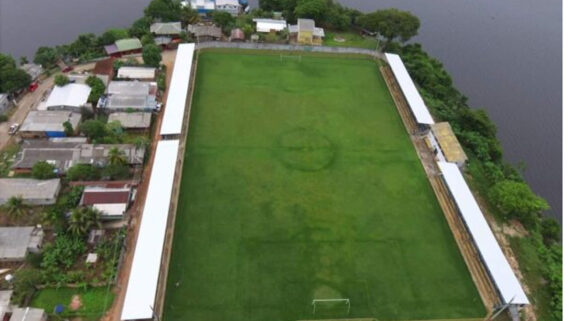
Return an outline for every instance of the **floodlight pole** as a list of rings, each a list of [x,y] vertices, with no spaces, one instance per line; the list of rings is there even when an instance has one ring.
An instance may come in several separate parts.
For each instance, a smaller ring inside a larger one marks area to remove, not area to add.
[[[160,321],[160,317],[156,314],[154,309],[152,305],[149,305],[150,308],[152,312],[153,316],[153,320],[158,321]]]

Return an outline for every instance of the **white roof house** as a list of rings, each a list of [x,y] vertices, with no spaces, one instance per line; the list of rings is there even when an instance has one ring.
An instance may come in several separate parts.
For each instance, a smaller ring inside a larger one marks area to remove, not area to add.
[[[256,18],[252,20],[257,23],[256,24],[256,30],[257,32],[268,33],[272,31],[280,31],[287,28],[287,22],[284,20],[271,19],[261,18]]]
[[[438,162],[439,168],[466,225],[486,267],[499,293],[503,303],[514,305],[525,305],[530,303],[525,293],[501,249],[476,201],[463,177],[459,168],[455,163]]]
[[[178,156],[179,144],[178,140],[159,141],[157,147],[140,226],[133,260],[121,316],[121,320],[151,319],[153,315],[153,309],[155,302],[166,230],[167,221],[170,208],[175,169]]]
[[[154,80],[156,73],[156,68],[148,67],[125,66],[119,68],[117,73],[117,77],[123,79],[131,79],[150,80]]]
[[[63,132],[65,131],[63,123],[67,121],[71,124],[74,129],[77,128],[81,118],[81,114],[68,111],[63,111],[60,110],[56,111],[30,111],[24,121],[20,128],[20,133],[24,133],[31,132],[29,133],[42,132]]]
[[[217,11],[224,11],[229,13],[233,15],[233,16],[237,16],[240,12],[242,7],[241,6],[238,1],[239,0],[216,0],[215,3],[215,7]]]
[[[69,109],[79,109],[87,105],[87,102],[91,89],[88,85],[71,83],[61,87],[55,85],[50,95],[48,99],[47,98],[46,106],[48,110]]]
[[[152,94],[156,87],[156,83],[151,82],[131,81],[111,81],[108,86],[106,90],[107,94],[133,95],[147,95]]]
[[[417,122],[420,124],[434,125],[434,121],[425,103],[412,80],[401,58],[396,54],[386,53],[385,56],[400,87],[408,103]]]
[[[176,135],[181,134],[184,115],[189,89],[190,78],[193,59],[195,46],[192,42],[189,44],[180,44],[178,47],[174,67],[171,78],[169,91],[161,126],[160,135]]]

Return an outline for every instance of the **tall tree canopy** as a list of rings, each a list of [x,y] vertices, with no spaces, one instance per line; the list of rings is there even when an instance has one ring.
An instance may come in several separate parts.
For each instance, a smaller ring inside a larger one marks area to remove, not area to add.
[[[129,38],[129,31],[126,29],[112,28],[113,29],[109,29],[102,34],[100,38],[103,45],[108,45],[113,43],[117,40],[128,38]]]
[[[507,217],[520,219],[526,226],[531,225],[536,223],[538,219],[538,215],[543,211],[549,209],[547,202],[542,198],[533,193],[529,186],[522,182],[508,180],[504,180],[494,185],[489,192],[489,197],[492,203]]]
[[[93,104],[96,104],[101,96],[104,92],[106,87],[105,86],[105,85],[101,79],[95,76],[90,76],[86,79],[85,83],[92,88],[89,96],[87,100]]]
[[[394,39],[399,38],[403,43],[416,35],[420,26],[420,20],[410,12],[398,10],[399,9],[389,8],[391,9],[379,10],[361,16],[357,18],[357,24],[366,29],[377,32],[386,39],[384,46],[385,49]]]
[[[47,47],[39,47],[36,52],[34,58],[34,63],[42,65],[45,68],[49,68],[55,66],[55,65],[59,58],[57,50],[55,48]]]
[[[0,92],[5,93],[10,93],[26,87],[30,84],[31,78],[26,72],[18,68],[15,61],[11,56],[0,53]]]
[[[145,65],[153,67],[159,67],[162,58],[161,53],[161,48],[154,44],[147,44],[143,47],[142,54],[143,60],[145,64]]]
[[[144,11],[145,16],[151,18],[152,20],[165,22],[174,21],[180,21],[181,7],[179,1],[167,0],[152,0],[149,4]]]

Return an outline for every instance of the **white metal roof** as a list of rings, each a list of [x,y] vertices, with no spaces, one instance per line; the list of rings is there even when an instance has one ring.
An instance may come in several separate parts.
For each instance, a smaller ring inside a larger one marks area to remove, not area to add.
[[[169,88],[167,101],[162,121],[160,134],[164,135],[181,134],[183,119],[185,109],[189,86],[191,70],[194,52],[194,43],[189,44],[180,44],[178,48]]]
[[[124,66],[119,68],[117,74],[117,78],[138,79],[155,79],[156,69],[157,68],[147,67]]]
[[[280,31],[286,28],[287,28],[287,24],[285,20],[269,19],[261,18],[257,18],[252,20],[257,23],[256,24],[256,28],[257,32],[270,32],[271,30]]]
[[[55,86],[52,91],[46,103],[47,107],[55,106],[56,107],[61,106],[80,107],[86,104],[90,93],[91,89],[88,85],[71,83],[64,86],[63,87]]]
[[[399,55],[395,54],[386,53],[385,56],[406,99],[418,123],[423,124],[434,124],[434,121],[420,94],[414,84],[406,69],[404,64]]]
[[[523,305],[529,304],[529,301],[511,267],[502,251],[478,205],[462,175],[457,165],[453,163],[441,162],[437,163],[467,227],[492,278],[499,292],[504,303]]]
[[[122,311],[121,320],[151,319],[153,315],[153,309],[156,295],[167,221],[170,205],[175,168],[179,145],[179,140],[165,140],[158,143],[147,193],[134,256]]]

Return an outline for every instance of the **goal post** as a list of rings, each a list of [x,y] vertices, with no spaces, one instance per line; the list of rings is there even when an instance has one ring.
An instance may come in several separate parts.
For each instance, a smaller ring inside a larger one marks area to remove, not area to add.
[[[315,315],[317,311],[317,307],[318,305],[323,306],[329,306],[327,307],[342,305],[347,308],[346,309],[346,314],[349,315],[350,313],[350,299],[346,298],[339,298],[335,299],[313,299],[312,303],[313,309],[313,315]]]

